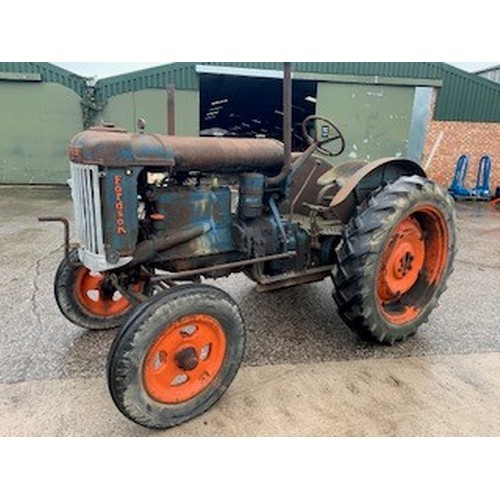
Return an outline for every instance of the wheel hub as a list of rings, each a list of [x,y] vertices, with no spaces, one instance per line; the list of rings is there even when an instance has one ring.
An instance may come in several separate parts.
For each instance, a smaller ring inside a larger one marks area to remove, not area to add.
[[[190,371],[195,369],[198,365],[199,361],[195,347],[187,347],[177,352],[174,357],[178,368],[185,371]]]
[[[121,294],[107,277],[101,273],[91,271],[81,265],[77,272],[74,288],[75,297],[82,306],[91,314],[98,317],[112,317],[126,312],[131,306],[129,300]],[[144,288],[144,283],[135,283],[132,288],[138,293]]]
[[[398,225],[390,239],[383,256],[383,262],[379,285],[379,294],[383,300],[388,301],[396,299],[401,295],[407,292],[416,282],[422,269],[425,259],[425,245],[421,228],[417,220],[409,217]]]
[[[412,262],[413,262],[415,258],[413,254],[409,251],[405,253],[404,257],[401,258],[399,262],[400,264],[396,271],[398,277],[403,277],[407,275],[412,269]]]

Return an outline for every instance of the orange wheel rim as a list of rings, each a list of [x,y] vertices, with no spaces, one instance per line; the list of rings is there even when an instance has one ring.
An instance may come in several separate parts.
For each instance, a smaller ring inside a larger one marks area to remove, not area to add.
[[[382,254],[377,275],[377,300],[378,306],[386,320],[390,323],[400,325],[410,322],[417,318],[439,283],[445,271],[448,259],[448,232],[446,223],[441,212],[432,206],[425,205],[416,209],[400,222],[390,234]]]
[[[115,288],[105,284],[104,276],[100,273],[91,271],[82,266],[77,270],[75,285],[75,294],[78,301],[89,313],[96,316],[107,317],[118,315],[126,311],[131,305],[129,301]],[[138,292],[142,288],[141,284],[138,284],[133,286]]]
[[[222,367],[226,354],[227,345],[225,333],[220,323],[211,316],[202,314],[186,316],[168,326],[160,335],[148,351],[143,367],[143,380],[145,388],[150,397],[159,402],[166,404],[176,404],[185,402],[203,392],[215,379]]]

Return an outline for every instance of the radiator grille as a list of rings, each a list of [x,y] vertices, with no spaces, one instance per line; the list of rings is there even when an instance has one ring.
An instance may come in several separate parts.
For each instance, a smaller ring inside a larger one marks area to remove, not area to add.
[[[98,166],[92,165],[83,165],[71,163],[72,196],[74,205],[75,225],[76,235],[80,245],[80,249],[88,253],[105,257],[101,208],[101,198],[99,184],[99,170]]]

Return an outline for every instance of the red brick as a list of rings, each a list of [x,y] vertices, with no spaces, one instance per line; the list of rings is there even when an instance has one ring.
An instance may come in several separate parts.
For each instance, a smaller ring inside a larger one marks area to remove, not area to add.
[[[492,173],[490,187],[494,192],[496,186],[500,186],[500,123],[486,123],[439,121],[432,121],[429,126],[424,151],[423,163],[425,167],[430,154],[441,133],[442,137],[427,169],[428,176],[448,188],[451,183],[457,160],[463,154],[469,155],[469,168],[466,185],[469,188],[475,186],[478,166],[480,158],[484,155],[489,155],[492,160]]]

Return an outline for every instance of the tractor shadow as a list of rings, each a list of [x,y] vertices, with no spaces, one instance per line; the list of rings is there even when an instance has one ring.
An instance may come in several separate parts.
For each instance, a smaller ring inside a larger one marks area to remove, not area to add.
[[[257,292],[252,282],[249,286],[241,287],[237,301],[240,305],[247,327],[247,349],[244,364],[251,366],[291,363],[291,364],[359,359],[411,356],[428,350],[427,340],[413,336],[405,342],[389,346],[381,345],[361,339],[347,327],[337,313],[332,296],[333,285],[328,279],[323,282],[304,285],[277,291],[262,293]]]
[[[95,330],[95,331],[80,329],[79,333],[75,336],[67,351],[64,367],[64,377],[81,378],[102,377],[106,372],[106,364],[111,345],[114,339],[118,333],[120,329],[106,330]]]
[[[283,364],[304,364],[318,362],[376,358],[392,358],[407,357],[429,353],[431,349],[427,336],[417,335],[402,343],[397,343],[392,346],[380,345],[361,339],[347,327],[338,315],[332,297],[332,284],[327,280],[321,283],[309,284],[271,292],[259,293],[252,282],[239,274],[225,279],[207,283],[218,287],[229,293],[240,306],[247,330],[247,346],[243,364],[247,366],[257,366]],[[103,331],[92,331],[82,330],[75,336],[67,354],[64,368],[65,376],[84,377],[101,376],[105,373],[107,359],[111,345],[119,329]]]

